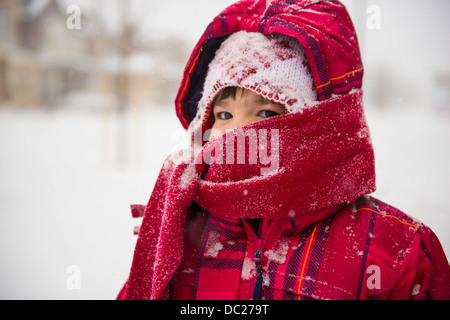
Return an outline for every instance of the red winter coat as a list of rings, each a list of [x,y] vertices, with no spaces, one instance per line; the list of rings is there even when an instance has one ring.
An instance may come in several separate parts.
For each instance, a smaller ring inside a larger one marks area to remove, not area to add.
[[[169,298],[177,300],[210,299],[245,300],[254,299],[255,291],[259,291],[264,300],[336,299],[365,300],[450,299],[450,272],[448,263],[439,241],[430,229],[398,210],[372,197],[360,197],[350,205],[322,210],[316,214],[326,218],[305,227],[301,216],[287,216],[283,218],[263,220],[256,232],[248,219],[226,219],[209,214],[196,205],[191,208],[184,232],[185,246],[184,257],[170,284]],[[136,217],[142,215],[144,206],[133,206],[133,213]],[[117,298],[125,298],[126,285]]]
[[[268,2],[264,0],[243,0],[224,10],[208,27],[196,46],[186,67],[176,101],[177,115],[185,128],[195,119],[208,65],[223,40],[231,33],[242,30],[266,34],[279,33],[295,38],[302,44],[312,72],[320,103],[300,114],[279,116],[250,126],[265,129],[279,128],[281,141],[280,170],[272,176],[260,178],[259,183],[253,183],[253,168],[211,164],[206,175],[205,166],[177,163],[169,158],[164,165],[147,206],[132,208],[144,214],[129,278],[118,298],[135,299],[438,299],[450,299],[450,268],[439,241],[430,229],[396,209],[364,194],[373,192],[375,179],[372,147],[362,108],[362,81],[363,69],[355,31],[344,6],[336,1],[289,0]],[[204,147],[212,149],[224,141],[218,138]],[[255,194],[267,197],[254,202]],[[268,206],[278,212],[267,212]]]
[[[170,295],[171,299],[253,299],[256,290],[262,290],[261,297],[266,300],[335,299],[361,299],[365,300],[404,299],[450,299],[450,276],[448,263],[438,240],[430,229],[396,209],[376,199],[369,197],[361,197],[351,204],[342,208],[329,208],[319,213],[329,217],[303,228],[298,227],[303,223],[301,216],[265,219],[256,233],[247,219],[224,219],[197,211],[186,226],[186,249],[185,257],[171,283]],[[257,260],[261,263],[262,277],[259,284]],[[205,233],[201,232],[206,224]]]

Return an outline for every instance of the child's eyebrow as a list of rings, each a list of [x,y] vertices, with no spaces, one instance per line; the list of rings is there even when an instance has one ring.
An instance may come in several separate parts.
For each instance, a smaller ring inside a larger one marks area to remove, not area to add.
[[[274,104],[278,105],[277,103],[273,102],[274,101],[268,99],[261,96],[260,97],[260,98],[258,102],[260,102],[262,104]]]
[[[216,105],[217,106],[225,108],[228,108],[229,104],[230,103],[226,100],[228,99],[224,99],[217,101],[212,104],[213,109]]]

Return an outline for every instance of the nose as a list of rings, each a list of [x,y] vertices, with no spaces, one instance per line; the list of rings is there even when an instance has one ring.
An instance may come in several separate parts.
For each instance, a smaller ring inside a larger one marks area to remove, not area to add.
[[[257,119],[253,119],[250,117],[242,118],[244,117],[236,117],[231,121],[224,126],[222,126],[214,128],[214,126],[213,125],[213,129],[210,134],[209,141],[211,141],[220,136],[228,131],[230,131],[241,127],[252,123],[257,121]]]
[[[258,120],[251,117],[238,117],[240,118],[236,118],[236,120],[231,122],[228,129],[231,130],[250,124]]]

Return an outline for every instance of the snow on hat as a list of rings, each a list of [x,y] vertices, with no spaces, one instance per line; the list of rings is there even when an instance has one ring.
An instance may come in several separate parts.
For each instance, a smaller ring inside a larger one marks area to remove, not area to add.
[[[227,87],[239,87],[250,90],[270,100],[285,106],[290,113],[296,113],[317,102],[317,94],[314,84],[313,78],[306,59],[303,47],[294,39],[283,35],[272,35],[266,36],[260,33],[254,32],[239,31],[229,36],[222,44],[220,48],[216,51],[214,59],[210,62],[204,85],[203,95],[199,105],[199,113],[208,112],[214,99],[221,90]]]

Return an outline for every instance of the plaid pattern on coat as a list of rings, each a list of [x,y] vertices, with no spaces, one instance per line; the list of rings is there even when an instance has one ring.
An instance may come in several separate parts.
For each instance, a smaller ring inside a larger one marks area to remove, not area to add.
[[[193,211],[185,230],[185,256],[171,283],[170,299],[252,299],[257,284],[257,271],[255,265],[255,251],[258,246],[258,238],[262,239],[263,252],[261,261],[263,270],[262,299],[271,300],[298,300],[303,299],[318,300],[329,299],[352,300],[419,299],[450,299],[450,272],[448,263],[438,240],[430,229],[398,210],[372,197],[363,196],[350,205],[325,209],[323,214],[335,213],[323,220],[301,229],[297,228],[299,216],[279,218],[265,221],[257,234],[245,219],[226,219],[213,216],[201,211]]]

